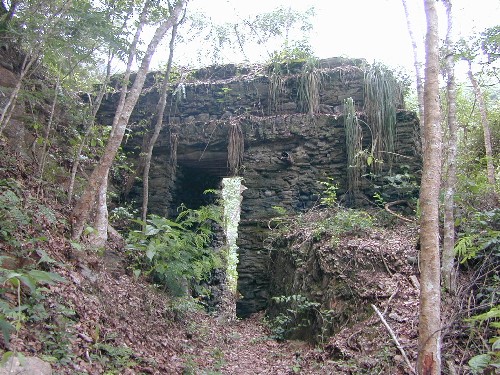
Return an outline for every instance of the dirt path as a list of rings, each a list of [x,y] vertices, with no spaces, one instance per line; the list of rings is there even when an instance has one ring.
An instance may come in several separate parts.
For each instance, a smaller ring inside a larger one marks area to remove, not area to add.
[[[186,373],[199,374],[235,374],[242,375],[265,374],[273,374],[280,375],[300,373],[319,373],[317,372],[304,372],[302,354],[311,350],[306,343],[296,341],[278,342],[269,338],[269,332],[262,322],[262,315],[256,315],[248,319],[227,321],[222,318],[214,318],[200,323],[198,330],[187,340],[184,354],[186,361]]]

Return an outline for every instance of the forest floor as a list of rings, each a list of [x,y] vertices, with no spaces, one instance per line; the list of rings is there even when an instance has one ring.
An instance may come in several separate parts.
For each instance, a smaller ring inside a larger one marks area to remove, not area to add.
[[[415,230],[403,226],[365,236],[354,235],[343,239],[338,248],[337,256],[356,261],[357,256],[374,257],[376,250],[389,262],[380,271],[388,274],[377,279],[371,267],[348,285],[364,298],[371,289],[376,297],[366,297],[365,308],[351,305],[353,312],[364,311],[365,315],[344,326],[319,346],[296,340],[278,341],[274,340],[263,313],[244,319],[235,319],[235,301],[225,300],[218,312],[209,314],[193,299],[172,297],[141,277],[135,278],[128,268],[123,249],[124,241],[113,237],[105,253],[73,244],[68,239],[68,207],[59,200],[39,197],[37,185],[31,185],[26,172],[23,181],[14,182],[8,169],[0,175],[5,205],[2,229],[12,235],[8,241],[0,241],[0,255],[8,255],[15,262],[29,262],[13,265],[11,269],[37,268],[56,273],[66,281],[44,285],[36,295],[27,288],[8,288],[5,282],[2,286],[0,312],[10,311],[18,329],[11,334],[10,346],[0,341],[0,355],[10,351],[40,358],[51,363],[55,374],[65,375],[132,374],[234,375],[261,374],[376,374],[402,375],[412,373],[385,327],[369,305],[374,304],[383,312],[412,363],[416,361],[417,337],[418,285],[412,280],[416,274],[414,238]],[[15,307],[22,296],[23,311]],[[454,362],[461,365],[466,355]],[[449,308],[456,305],[451,301],[445,304]],[[405,254],[404,248],[412,250]]]
[[[59,271],[70,282],[51,286],[45,305],[54,307],[46,321],[54,322],[52,329],[59,334],[49,333],[42,324],[27,325],[12,341],[12,346],[21,352],[28,354],[50,353],[60,361],[53,365],[56,374],[260,374],[328,374],[322,370],[324,357],[323,352],[304,342],[294,340],[279,342],[271,338],[271,333],[265,322],[263,314],[258,314],[246,319],[235,319],[233,308],[210,315],[199,308],[195,302],[184,299],[171,299],[154,287],[125,274],[117,275],[104,270],[91,272],[84,266]],[[44,359],[51,359],[46,355],[40,355]],[[67,314],[67,310],[75,313]]]
[[[407,374],[407,369],[385,329],[374,313],[364,321],[341,330],[339,334],[318,346],[295,340],[275,341],[262,313],[243,320],[234,318],[235,301],[225,301],[218,313],[208,314],[192,299],[171,297],[141,277],[137,278],[130,272],[123,249],[123,238],[112,238],[105,253],[68,240],[70,209],[59,196],[44,195],[29,166],[16,163],[15,157],[1,161],[0,176],[0,223],[3,239],[0,243],[0,255],[13,264],[2,263],[0,274],[4,276],[12,270],[23,273],[10,278],[25,277],[32,270],[50,271],[61,276],[66,282],[46,283],[16,287],[4,282],[0,291],[0,324],[8,318],[17,328],[10,336],[10,344],[0,338],[0,356],[7,352],[20,353],[27,357],[37,357],[52,364],[54,374],[66,375],[93,374],[213,374],[365,374],[382,373],[379,368],[390,369],[386,374]],[[388,303],[402,311],[408,311],[409,317],[396,317],[402,321],[392,321],[414,361],[415,354],[415,309],[418,292],[402,285],[409,285],[407,277],[393,278],[398,291]],[[386,349],[384,358],[372,358],[373,347]],[[382,308],[384,301],[376,301]],[[399,242],[393,240],[395,249]]]
[[[399,358],[391,367],[390,374],[409,374],[390,338],[375,315],[366,322],[343,331],[337,339],[354,348],[349,356],[331,355],[335,349],[331,341],[327,345],[317,346],[296,340],[274,341],[262,313],[246,319],[235,319],[233,302],[226,301],[227,308],[213,314],[205,313],[194,300],[169,297],[155,286],[124,272],[123,261],[114,250],[105,256],[94,254],[82,254],[74,249],[68,249],[61,243],[53,243],[51,255],[60,264],[55,271],[62,275],[68,282],[48,286],[49,291],[43,302],[46,312],[44,318],[27,323],[11,341],[11,348],[28,355],[35,355],[52,362],[55,374],[202,374],[210,375],[221,374],[367,374],[378,373],[379,361],[392,362]],[[367,352],[358,346],[371,346],[375,341],[377,346],[387,347],[387,358],[363,358]],[[360,339],[361,331],[371,335],[370,341]],[[71,262],[64,261],[69,257]]]

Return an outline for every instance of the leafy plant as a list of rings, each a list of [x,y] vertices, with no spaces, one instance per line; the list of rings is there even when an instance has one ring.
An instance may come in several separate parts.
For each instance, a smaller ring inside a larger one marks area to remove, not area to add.
[[[10,179],[2,179],[0,182],[0,238],[10,243],[15,246],[19,245],[19,239],[17,235],[19,229],[31,223],[31,219],[27,212],[23,208],[23,202],[21,198],[22,194],[22,188],[17,181]]]
[[[272,297],[272,301],[276,304],[278,308],[281,312],[274,317],[268,320],[269,325],[272,333],[272,337],[277,340],[284,340],[292,336],[301,329],[311,325],[311,319],[316,309],[317,311],[322,304],[310,300],[306,297],[301,295],[291,295],[287,296],[283,295],[281,296]]]
[[[98,342],[93,345],[93,351],[91,358],[99,362],[103,367],[106,372],[104,373],[109,375],[116,374],[121,374],[126,369],[132,367],[138,363],[132,359],[133,355],[133,350],[125,346],[115,344],[111,342],[104,341],[102,342]]]
[[[181,211],[176,219],[172,220],[155,215],[150,215],[146,223],[136,219],[136,222],[146,229],[129,232],[127,243],[127,252],[134,259],[135,267],[145,271],[155,283],[159,283],[169,289],[173,295],[185,295],[189,288],[189,283],[193,282],[198,283],[207,278],[212,270],[222,266],[223,260],[221,255],[209,247],[213,237],[212,226],[214,222],[221,224],[222,220],[220,206],[204,206],[196,210],[182,206]]]
[[[468,363],[471,369],[473,374],[483,374],[487,369],[494,372],[499,371],[500,367],[500,336],[496,335],[488,339],[488,344],[491,345],[487,352],[476,355],[471,358]],[[492,307],[486,312],[472,317],[465,320],[475,325],[480,325],[485,323],[493,330],[500,330],[500,304]]]
[[[45,319],[44,331],[41,331],[38,336],[43,345],[43,351],[45,356],[49,356],[51,360],[56,361],[61,365],[68,365],[74,361],[75,355],[72,349],[72,344],[75,339],[75,334],[73,329],[76,312],[72,309],[60,303],[57,303],[52,306],[52,319]],[[58,318],[54,319],[53,320],[54,316]]]
[[[124,228],[132,223],[138,212],[138,210],[132,207],[134,202],[129,203],[124,206],[119,206],[110,211],[109,218],[110,223],[114,226],[118,228]]]
[[[328,176],[327,181],[320,181],[319,183],[324,186],[325,186],[325,189],[323,193],[324,197],[321,198],[321,204],[323,204],[329,207],[333,207],[333,206],[337,205],[337,192],[339,188],[338,184],[334,183],[334,179]]]
[[[11,270],[3,267],[3,264],[0,268],[0,290],[1,294],[0,305],[0,327],[6,344],[10,341],[10,335],[14,332],[18,332],[29,317],[27,313],[29,305],[25,304],[23,297],[26,292],[22,289],[26,287],[32,296],[36,296],[46,290],[41,285],[48,284],[53,284],[57,282],[67,282],[62,277],[55,273],[38,270],[34,269],[30,270],[21,269]],[[1,262],[2,264],[10,257],[2,256]],[[11,298],[6,298],[8,294]]]
[[[481,252],[493,246],[494,251],[500,256],[500,235],[500,231],[489,230],[484,232],[475,234],[465,235],[458,240],[455,246],[455,250],[461,262],[464,263],[473,259],[477,259],[480,255]]]

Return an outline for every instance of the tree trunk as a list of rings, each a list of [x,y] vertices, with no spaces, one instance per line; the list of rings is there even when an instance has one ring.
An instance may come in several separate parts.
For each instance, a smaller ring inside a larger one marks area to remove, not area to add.
[[[107,192],[108,180],[107,174],[98,191],[96,203],[95,208],[94,227],[94,231],[89,235],[89,241],[90,245],[97,249],[104,247],[107,241],[108,235],[108,213],[106,196]]]
[[[99,190],[102,184],[106,184],[103,176],[107,176],[116,153],[122,141],[126,126],[126,123],[121,125],[120,121],[124,112],[125,105],[128,95],[128,89],[131,72],[141,34],[146,23],[150,2],[146,0],[138,20],[138,25],[132,42],[130,46],[127,65],[122,81],[119,100],[113,121],[112,127],[108,142],[104,154],[99,163],[93,171],[88,184],[82,196],[72,212],[72,237],[74,240],[79,239],[83,231],[84,226],[93,207]],[[118,126],[123,126],[123,134],[116,133]],[[111,159],[107,158],[107,152],[112,152]],[[129,122],[127,117],[126,122]],[[135,106],[135,102],[132,107]]]
[[[96,116],[102,102],[111,74],[111,66],[113,58],[111,52],[108,56],[108,61],[106,71],[106,75],[96,99],[94,103],[91,107],[91,117],[88,122],[85,132],[76,152],[75,151],[71,173],[70,182],[68,188],[68,204],[71,204],[73,195],[74,186],[79,165],[80,157],[81,153],[94,124]]]
[[[494,189],[496,180],[495,175],[495,170],[493,162],[493,155],[491,137],[491,131],[487,117],[487,111],[486,106],[482,92],[477,80],[474,76],[472,72],[471,61],[468,61],[469,67],[468,72],[468,76],[471,83],[476,97],[478,101],[481,118],[482,127],[483,127],[484,138],[485,152],[487,164],[487,174],[488,182],[491,186],[492,189]]]
[[[45,131],[44,138],[38,172],[39,172],[40,186],[43,179],[44,170],[45,168],[48,150],[50,133],[51,133],[54,119],[54,115],[56,108],[58,93],[60,86],[60,80],[58,76],[56,83],[54,91],[54,97],[47,126]]]
[[[442,139],[440,123],[439,90],[438,19],[434,0],[425,0],[425,8],[427,21],[425,78],[424,91],[424,122],[425,144],[423,156],[423,169],[420,194],[421,217],[420,222],[420,242],[421,246],[420,255],[421,281],[419,323],[419,341],[417,367],[418,375],[441,375],[441,334],[440,311],[440,267],[439,236],[439,217],[438,213],[441,170],[441,157]]]
[[[407,25],[408,32],[411,40],[413,53],[414,63],[416,78],[416,86],[418,103],[418,107],[419,117],[422,122],[424,118],[423,87],[421,71],[421,64],[418,58],[418,49],[415,37],[413,33],[413,28],[411,22],[407,5],[406,0],[401,0],[404,8]],[[423,127],[421,127],[421,136],[423,136]],[[422,140],[423,143],[423,137]]]
[[[24,59],[20,74],[16,85],[11,93],[7,102],[1,113],[0,118],[0,136],[7,125],[14,110],[18,94],[22,86],[24,79],[28,74],[32,66],[36,62],[37,58],[31,55],[27,54]]]
[[[166,33],[172,26],[178,22],[179,16],[187,0],[181,0],[176,3],[168,19],[158,26],[153,37],[150,42],[145,53],[131,89],[124,99],[122,106],[118,108],[114,118],[112,131],[102,157],[98,164],[92,172],[85,190],[82,196],[73,210],[72,221],[72,237],[75,241],[80,238],[84,227],[95,200],[99,188],[107,175],[122,141],[130,116],[141,93],[151,60],[155,52],[158,45]],[[126,81],[124,88],[126,92]]]
[[[149,196],[149,173],[153,149],[163,125],[163,118],[167,97],[167,91],[169,84],[170,75],[173,59],[174,47],[178,24],[172,26],[172,35],[169,46],[169,56],[164,79],[162,84],[160,96],[157,106],[157,116],[154,131],[149,141],[144,161],[143,182],[143,193],[142,216],[143,226],[145,231],[148,208]]]
[[[441,273],[443,285],[450,293],[455,293],[456,287],[455,250],[455,241],[454,197],[456,188],[456,166],[457,144],[456,92],[456,87],[454,69],[454,54],[452,48],[453,24],[451,0],[443,0],[446,7],[448,29],[447,27],[446,45],[447,53],[445,62],[447,79],[447,114],[448,136],[446,150],[447,150],[445,166],[444,191],[444,224],[443,245],[441,267]]]

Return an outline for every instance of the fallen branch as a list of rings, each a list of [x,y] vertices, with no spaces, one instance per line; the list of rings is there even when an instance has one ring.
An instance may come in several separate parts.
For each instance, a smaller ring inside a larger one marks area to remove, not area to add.
[[[416,372],[412,365],[403,348],[399,342],[393,331],[386,321],[383,316],[375,305],[371,304],[372,307],[377,314],[384,325],[387,329],[391,337],[400,351],[406,363],[413,374],[416,374]]]
[[[384,209],[391,214],[404,221],[409,222],[413,222],[414,220],[409,219],[391,210],[390,207],[391,207],[398,204],[405,203],[409,203],[405,200],[400,200],[396,201],[387,203],[384,205]]]
[[[387,302],[387,304],[383,314],[384,315],[386,314],[393,298],[394,298],[399,291],[399,287],[396,287],[396,289],[391,295]]]

